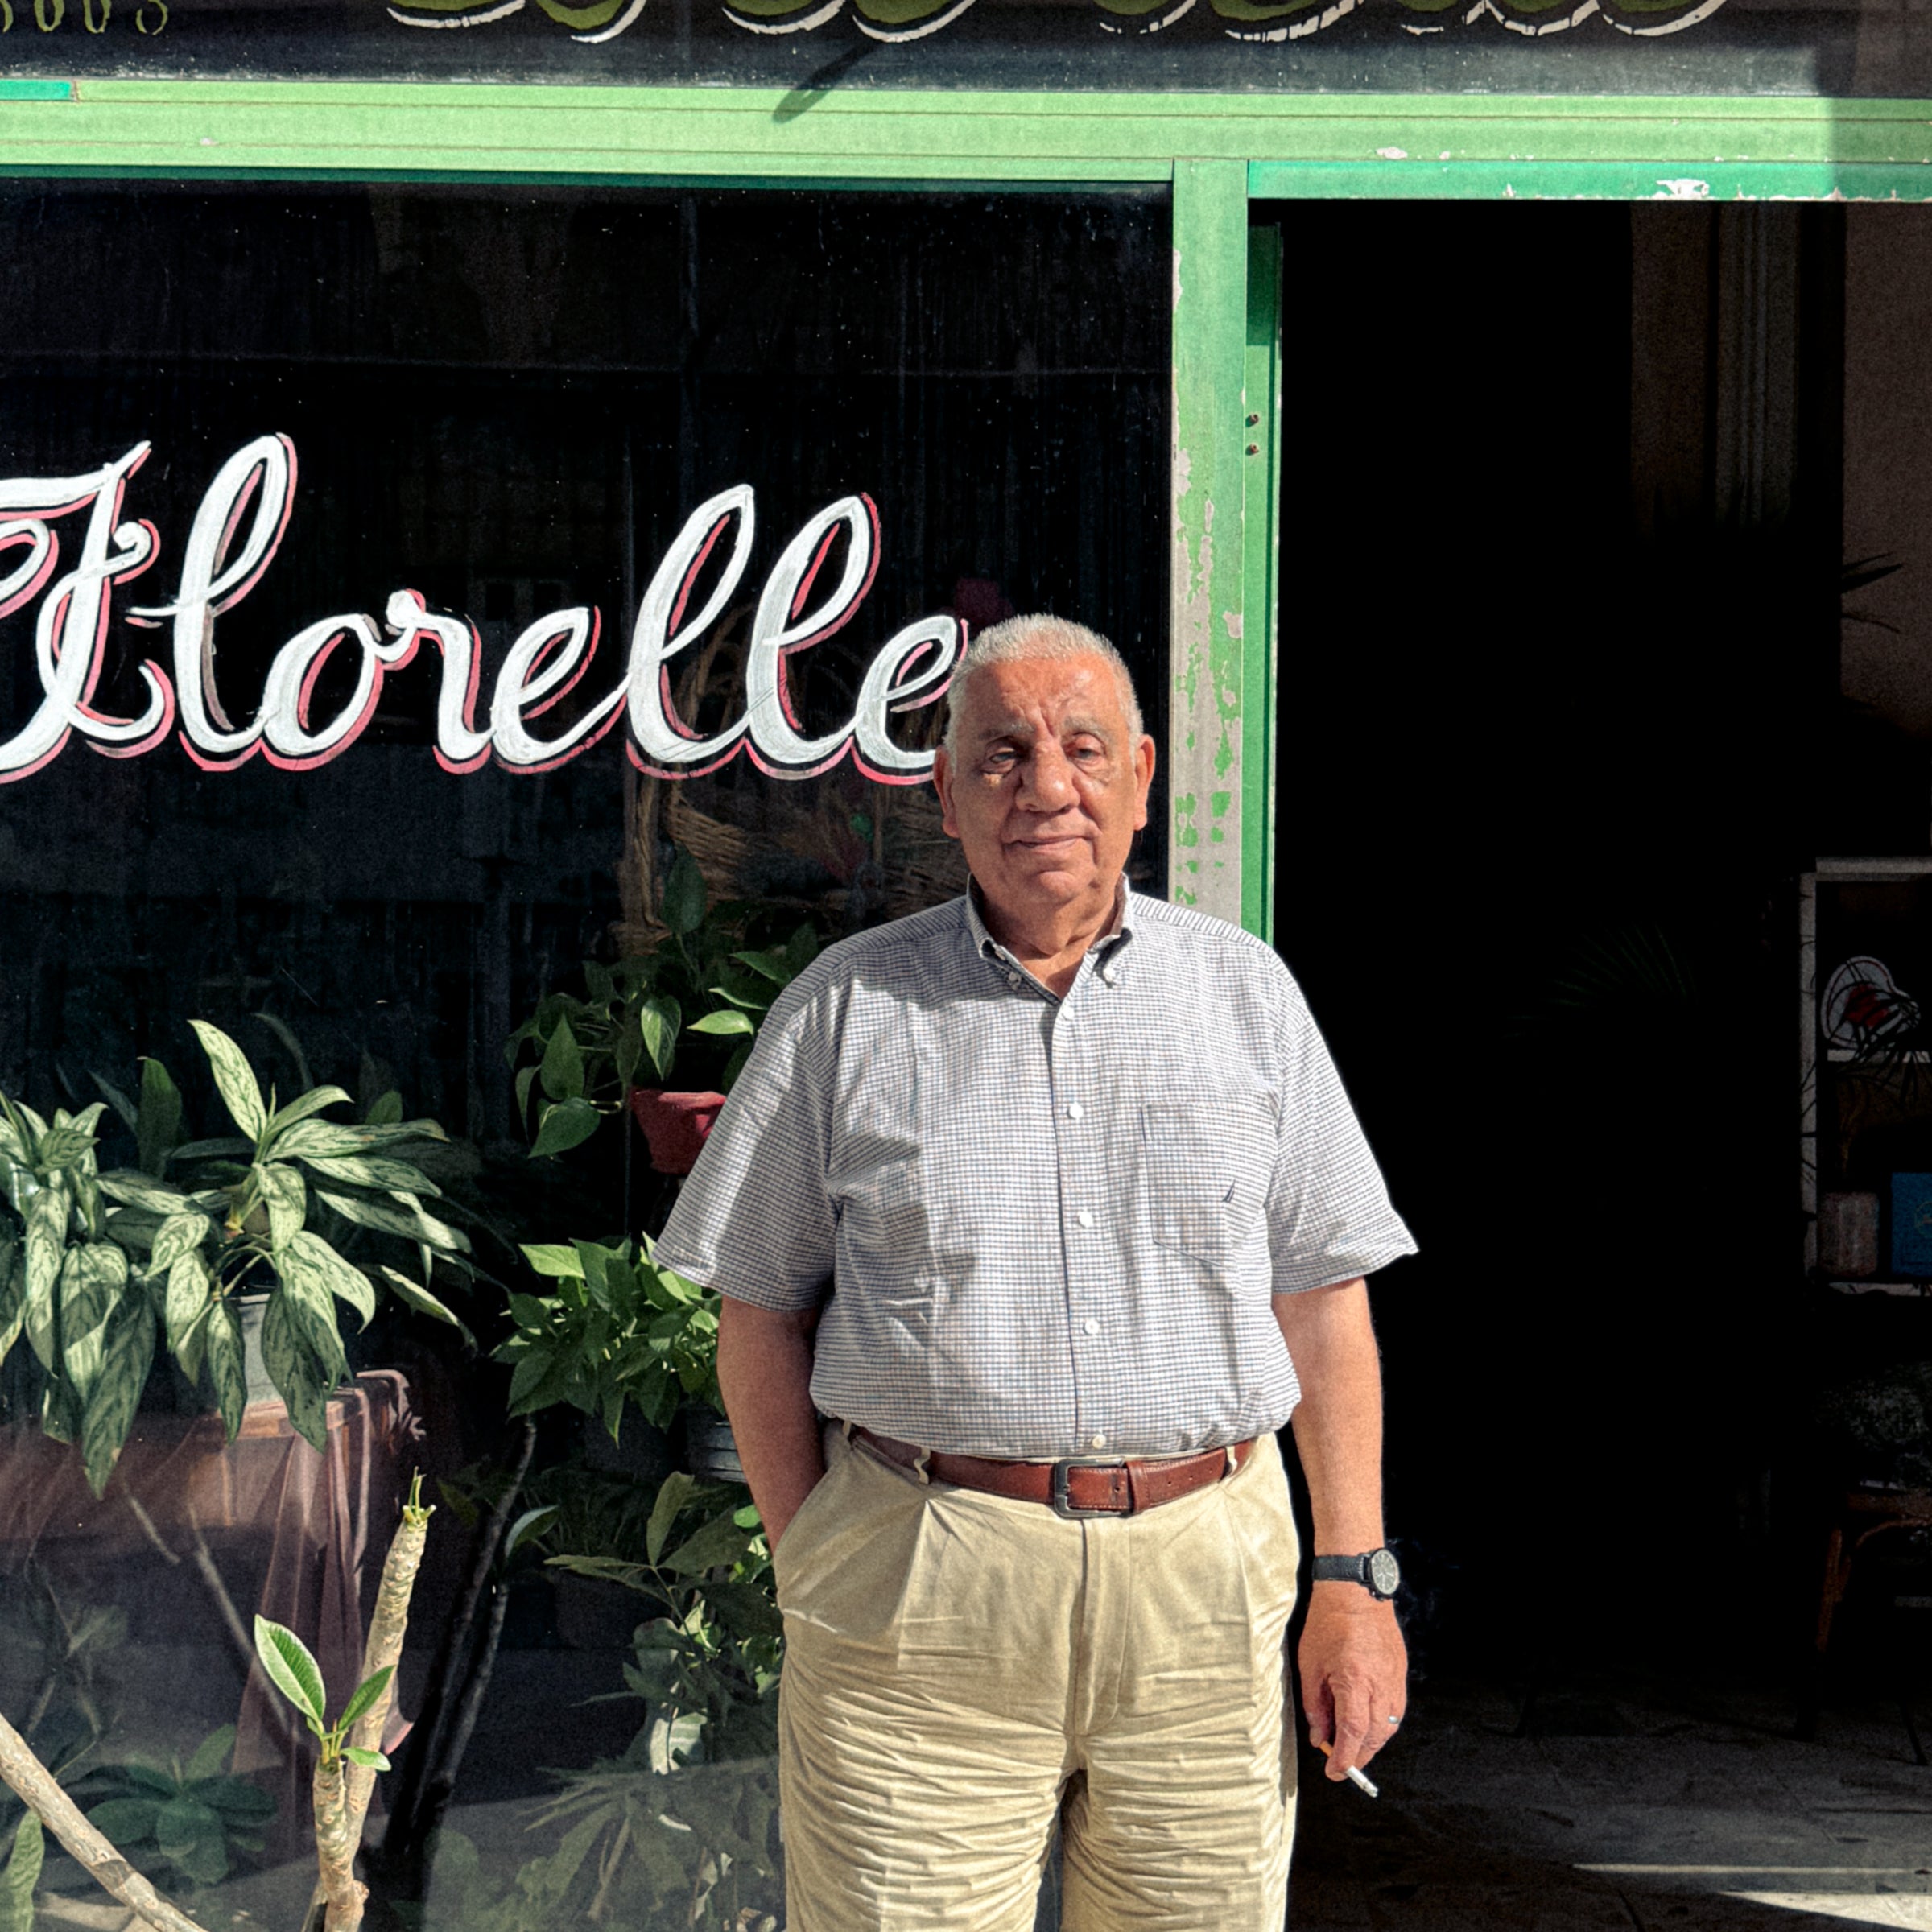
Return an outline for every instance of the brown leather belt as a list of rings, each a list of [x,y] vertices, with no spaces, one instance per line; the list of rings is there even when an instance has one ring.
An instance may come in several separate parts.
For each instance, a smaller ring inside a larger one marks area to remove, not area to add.
[[[1194,1492],[1230,1475],[1241,1466],[1253,1446],[1252,1440],[1184,1456],[1102,1462],[1070,1460],[1052,1462],[1012,1461],[926,1451],[855,1424],[849,1433],[892,1464],[947,1484],[1047,1505],[1063,1517],[1080,1518],[1133,1515]]]

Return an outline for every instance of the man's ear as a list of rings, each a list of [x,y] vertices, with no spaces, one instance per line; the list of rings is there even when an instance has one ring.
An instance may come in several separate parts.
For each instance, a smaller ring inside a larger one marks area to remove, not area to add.
[[[1144,734],[1137,743],[1134,751],[1134,764],[1137,792],[1136,830],[1144,828],[1148,822],[1147,801],[1156,760],[1155,742],[1151,735]]]
[[[942,828],[947,835],[957,839],[960,836],[952,807],[951,762],[946,750],[942,747],[935,753],[933,776],[933,782],[942,807]]]

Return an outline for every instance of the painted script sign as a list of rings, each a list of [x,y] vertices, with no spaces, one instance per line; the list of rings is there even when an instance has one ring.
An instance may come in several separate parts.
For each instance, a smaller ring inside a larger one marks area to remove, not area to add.
[[[890,637],[869,660],[849,720],[816,736],[803,727],[788,692],[786,662],[845,626],[871,588],[879,551],[878,515],[869,497],[848,495],[818,512],[791,538],[765,580],[749,634],[744,714],[722,729],[701,735],[678,716],[670,667],[720,620],[748,570],[757,530],[753,491],[743,485],[719,493],[691,513],[642,595],[621,675],[567,727],[543,719],[592,671],[602,633],[600,612],[580,605],[542,615],[515,639],[483,697],[481,640],[468,617],[433,611],[418,592],[402,588],[387,597],[381,618],[360,611],[324,616],[303,627],[276,650],[253,716],[238,718],[217,672],[220,621],[261,581],[287,531],[297,480],[297,452],[287,436],[263,436],[242,447],[221,468],[197,507],[166,601],[128,606],[128,621],[170,633],[171,650],[138,667],[145,700],[134,715],[117,715],[96,701],[116,597],[159,559],[162,540],[152,523],[122,517],[127,484],[150,453],[144,442],[89,473],[0,480],[0,620],[31,608],[39,704],[0,746],[0,784],[31,776],[80,739],[107,757],[136,758],[177,733],[183,749],[204,770],[231,771],[257,757],[288,771],[317,768],[347,752],[373,720],[385,681],[423,651],[440,654],[433,736],[436,760],[451,773],[472,772],[489,761],[515,772],[547,772],[581,754],[622,721],[630,758],[643,771],[675,779],[712,771],[742,752],[774,778],[808,778],[848,756],[877,782],[914,784],[929,775],[933,753],[898,745],[888,729],[891,716],[931,704],[943,694],[964,644],[961,626],[950,614],[923,617]],[[351,673],[349,694],[319,706],[317,685],[337,658]]]

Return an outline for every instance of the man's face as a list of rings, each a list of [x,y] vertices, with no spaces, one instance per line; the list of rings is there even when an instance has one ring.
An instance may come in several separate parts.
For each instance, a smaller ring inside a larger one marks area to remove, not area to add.
[[[1152,737],[1132,738],[1114,671],[1098,655],[1063,660],[1036,659],[994,663],[976,672],[968,684],[955,737],[956,757],[939,752],[934,770],[947,832],[960,840],[971,870],[993,909],[1018,917],[1038,917],[1098,892],[1110,894],[1125,864],[1134,832],[1144,825],[1155,753]]]

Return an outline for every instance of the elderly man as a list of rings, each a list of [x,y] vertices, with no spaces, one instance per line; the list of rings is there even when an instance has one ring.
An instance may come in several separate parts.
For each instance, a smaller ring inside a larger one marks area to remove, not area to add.
[[[1028,1932],[1054,1819],[1063,1826],[1063,1925],[1071,1932],[1280,1932],[1292,1828],[1294,1751],[1284,1735],[1284,1630],[1297,1595],[1298,1542],[1274,1431],[1291,1419],[1311,1490],[1317,1560],[1300,1662],[1311,1736],[1331,1748],[1329,1777],[1369,1761],[1402,1717],[1406,1667],[1380,1514],[1380,1377],[1364,1275],[1411,1249],[1296,986],[1267,946],[1220,920],[1130,893],[1123,869],[1146,811],[1155,753],[1118,653],[1081,626],[1035,616],[989,628],[963,662],[935,781],[972,877],[967,896],[832,947],[776,1005],[658,1245],[659,1259],[723,1292],[719,1372],[740,1451],[772,1544],[788,1643],[779,1715],[790,1932]]]

